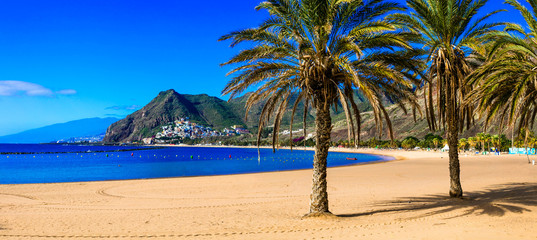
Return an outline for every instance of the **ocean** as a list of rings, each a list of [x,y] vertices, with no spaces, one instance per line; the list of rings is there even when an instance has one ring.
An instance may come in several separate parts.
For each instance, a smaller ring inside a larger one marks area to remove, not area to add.
[[[86,146],[35,144],[0,144],[0,184],[47,183],[139,179],[175,177],[222,175],[293,170],[304,169],[312,169],[314,151],[280,149],[273,153],[271,149],[261,149],[259,158],[256,148],[195,147],[165,147],[161,148],[122,146]],[[328,167],[351,165],[366,162],[393,160],[393,158],[375,155],[350,153],[330,152],[328,158]],[[355,158],[358,160],[347,160]]]

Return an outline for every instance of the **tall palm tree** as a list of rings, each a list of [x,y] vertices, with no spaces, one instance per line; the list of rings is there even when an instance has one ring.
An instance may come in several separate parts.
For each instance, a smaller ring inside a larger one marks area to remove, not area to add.
[[[477,133],[476,138],[481,144],[481,151],[484,152],[485,150],[485,133]]]
[[[535,154],[535,148],[537,144],[537,138],[535,137],[533,137],[529,139],[528,142],[528,146],[530,147],[530,151],[532,151],[532,154]]]
[[[459,145],[461,149],[466,150],[466,148],[468,145],[468,140],[465,138],[461,138],[459,141]]]
[[[491,136],[491,141],[495,149],[498,149],[499,152],[500,150],[499,151],[501,144],[501,139],[499,135],[496,134]]]
[[[406,111],[405,102],[411,102],[413,107],[418,107],[413,88],[417,82],[412,82],[415,76],[415,67],[421,64],[409,42],[416,34],[398,29],[398,25],[383,19],[384,14],[404,9],[396,3],[377,0],[268,0],[259,4],[257,9],[265,9],[270,13],[270,17],[258,27],[234,32],[224,36],[219,40],[232,40],[231,47],[243,42],[250,42],[250,48],[242,51],[222,65],[238,65],[229,73],[234,76],[222,92],[232,98],[252,86],[256,86],[257,90],[247,100],[247,112],[256,103],[266,99],[259,120],[259,131],[273,120],[274,126],[273,145],[277,143],[281,120],[288,106],[292,105],[293,117],[300,102],[304,103],[305,113],[310,105],[315,109],[315,153],[313,163],[313,182],[310,205],[310,216],[329,214],[326,175],[326,165],[332,127],[330,109],[340,107],[344,110],[348,121],[349,139],[354,136],[355,144],[359,142],[361,118],[359,110],[354,100],[357,90],[365,97],[372,107],[379,132],[382,132],[383,119],[386,121],[390,136],[393,140],[393,133],[390,119],[383,103],[387,100],[400,106]],[[258,131],[258,146],[261,136]]]
[[[489,152],[490,151],[490,147],[491,135],[487,133],[488,134],[484,134],[484,143],[486,143],[485,153]]]
[[[470,148],[474,148],[476,147],[478,142],[479,142],[476,137],[469,137],[468,139],[468,143],[470,146]]]
[[[466,83],[465,78],[472,70],[472,62],[469,58],[485,52],[484,44],[488,41],[490,35],[494,32],[493,28],[500,24],[487,24],[483,22],[498,11],[491,12],[480,18],[475,16],[488,0],[407,0],[407,4],[412,10],[411,14],[394,14],[392,18],[402,22],[423,36],[424,47],[428,52],[428,60],[430,64],[424,84],[428,89],[426,100],[428,100],[426,113],[434,131],[436,121],[434,117],[433,96],[435,92],[431,89],[436,86],[437,113],[439,120],[438,125],[447,126],[447,134],[449,149],[450,189],[449,193],[450,197],[463,197],[463,192],[460,180],[460,168],[458,154],[458,135],[466,124],[467,128],[473,121],[471,105],[461,106],[462,99],[471,91],[471,87]]]
[[[438,149],[438,144],[440,143],[440,139],[436,138],[435,137],[432,141],[435,147],[435,149]]]
[[[537,69],[537,0],[527,0],[530,5],[531,11],[515,0],[506,0],[505,2],[517,9],[524,18],[529,30],[527,33],[520,25],[511,24],[506,27],[506,31],[495,43],[488,55],[488,62],[473,73],[469,78],[472,83],[477,83],[481,85],[470,93],[467,100],[471,104],[477,103],[477,110],[486,116],[486,124],[495,119],[500,119],[500,127],[506,124],[513,126],[517,125],[517,133],[525,129],[526,140],[529,135],[529,129],[533,127],[537,113],[537,73],[534,69]]]
[[[486,150],[485,143],[487,140],[487,135],[484,133],[478,133],[476,136],[477,140],[481,143],[481,152],[484,153],[485,153]]]

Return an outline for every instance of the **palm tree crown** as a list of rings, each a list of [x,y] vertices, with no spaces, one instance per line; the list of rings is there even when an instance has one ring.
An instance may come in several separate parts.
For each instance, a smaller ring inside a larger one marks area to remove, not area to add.
[[[500,127],[506,124],[513,125],[518,121],[517,132],[523,129],[533,128],[537,112],[537,44],[536,40],[537,34],[537,0],[529,0],[532,12],[515,0],[508,0],[505,2],[518,9],[526,21],[529,31],[525,32],[519,25],[510,24],[500,38],[496,41],[489,54],[487,63],[470,76],[471,81],[480,84],[468,97],[467,101],[471,104],[477,103],[480,112],[486,115],[486,124],[497,118],[500,118]]]

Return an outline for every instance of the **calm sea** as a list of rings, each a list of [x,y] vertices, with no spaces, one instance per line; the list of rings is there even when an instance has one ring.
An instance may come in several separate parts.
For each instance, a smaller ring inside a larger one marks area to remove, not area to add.
[[[312,168],[313,157],[314,151],[295,150],[291,151],[282,149],[272,153],[272,149],[261,149],[259,158],[255,148],[182,147],[150,148],[111,146],[74,146],[27,144],[0,144],[0,184],[41,183],[92,181],[154,178],[218,175],[308,169]],[[328,167],[349,165],[366,162],[391,160],[393,158],[374,155],[330,152],[328,158]],[[355,158],[358,160],[350,160],[346,158]]]

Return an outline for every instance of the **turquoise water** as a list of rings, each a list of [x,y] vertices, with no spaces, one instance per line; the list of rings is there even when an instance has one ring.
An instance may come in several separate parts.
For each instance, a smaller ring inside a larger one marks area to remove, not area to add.
[[[41,183],[94,181],[175,177],[221,175],[305,169],[311,169],[314,151],[294,150],[278,150],[274,153],[269,149],[261,149],[259,158],[255,148],[182,147],[170,147],[157,149],[151,148],[141,149],[137,147],[69,146],[26,144],[0,144],[0,184]],[[330,152],[328,158],[328,167],[343,166],[367,162],[392,160],[393,158],[375,155],[348,153]],[[350,160],[346,158],[355,158],[358,160]],[[25,154],[12,154],[16,152]]]

